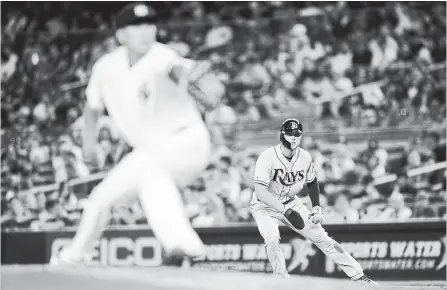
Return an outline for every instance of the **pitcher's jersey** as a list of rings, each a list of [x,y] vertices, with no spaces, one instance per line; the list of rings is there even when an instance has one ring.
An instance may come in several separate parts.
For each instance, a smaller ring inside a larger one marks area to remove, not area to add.
[[[306,150],[299,148],[290,161],[284,156],[279,145],[271,147],[261,153],[256,162],[254,182],[268,187],[269,192],[282,202],[284,202],[293,197],[301,191],[305,183],[311,182],[316,178],[316,173],[311,156]],[[254,198],[256,198],[256,192],[254,192]]]
[[[91,108],[100,110],[106,108],[115,126],[128,144],[134,147],[138,147],[161,140],[168,135],[183,128],[203,123],[200,113],[193,98],[187,94],[186,84],[178,85],[171,80],[169,73],[173,65],[178,64],[183,65],[189,68],[193,66],[193,61],[181,57],[166,45],[156,42],[144,56],[130,68],[127,48],[122,46],[100,58],[94,65],[86,92],[87,100]]]

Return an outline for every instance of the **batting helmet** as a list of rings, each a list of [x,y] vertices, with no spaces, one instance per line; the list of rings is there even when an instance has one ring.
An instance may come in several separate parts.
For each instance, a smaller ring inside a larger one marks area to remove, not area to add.
[[[301,136],[303,132],[303,125],[297,119],[291,118],[284,121],[281,126],[280,133],[280,140],[283,145],[287,148],[291,149],[291,144],[285,139],[284,135],[289,135],[297,137]]]

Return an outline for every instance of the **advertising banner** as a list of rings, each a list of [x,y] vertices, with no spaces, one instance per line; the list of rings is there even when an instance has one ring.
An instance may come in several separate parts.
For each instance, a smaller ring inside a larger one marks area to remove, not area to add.
[[[367,274],[378,280],[446,280],[446,225],[444,221],[416,223],[390,224],[325,225],[328,234],[341,244],[362,266]],[[272,271],[263,241],[256,227],[252,226],[206,228],[196,229],[206,245],[206,254],[188,263],[192,268],[204,268],[219,271],[238,271],[271,273]],[[107,230],[95,246],[91,254],[87,259],[87,264],[92,266],[139,267],[154,267],[164,265],[172,265],[173,261],[165,257],[162,247],[150,230],[142,228]],[[64,231],[62,232],[2,232],[2,264],[41,264],[48,263],[50,257],[66,245],[74,235],[74,231]],[[281,247],[285,255],[287,268],[290,274],[346,278],[345,274],[314,245],[288,228],[281,227]]]
[[[160,266],[163,264],[163,257],[162,248],[159,242],[153,235],[151,231],[147,230],[107,230],[98,242],[94,244],[94,249],[86,259],[88,266],[111,266],[118,267],[139,266],[143,267]],[[47,253],[46,260],[48,262],[51,256],[59,252],[65,246],[69,243],[75,232],[51,232],[46,234],[45,252]]]
[[[269,262],[264,244],[258,233],[250,229],[247,234],[237,235],[223,239],[218,235],[211,235],[201,234],[207,248],[206,255],[191,262],[192,268],[204,268],[216,270],[232,270],[254,272],[273,272]],[[323,257],[319,252],[318,248],[308,241],[297,235],[290,235],[284,234],[281,239],[280,246],[285,256],[287,269],[291,273],[297,274],[314,275],[319,272],[319,266],[324,263]],[[230,235],[227,231],[226,235]]]
[[[437,223],[425,223],[401,225],[389,225],[387,230],[385,227],[377,228],[372,227],[369,232],[364,228],[355,232],[357,233],[347,231],[334,233],[332,236],[337,239],[340,243],[362,266],[366,273],[373,277],[377,277],[388,280],[427,280],[431,279],[436,280],[445,280],[446,274],[446,225],[444,221]],[[331,261],[325,258],[324,271],[323,276],[340,277],[344,277],[344,273]]]
[[[325,227],[329,235],[337,241],[360,263],[367,274],[379,280],[444,280],[446,276],[446,222],[434,222],[432,223],[377,224],[335,225],[329,225]],[[192,262],[192,267],[220,270],[232,270],[256,272],[272,272],[263,242],[255,228],[245,230],[227,230],[222,235],[204,232],[200,235],[207,245],[207,254],[203,257]],[[323,254],[317,247],[294,232],[286,228],[281,228],[281,247],[285,256],[287,269],[291,274],[333,277],[346,277],[343,271]]]

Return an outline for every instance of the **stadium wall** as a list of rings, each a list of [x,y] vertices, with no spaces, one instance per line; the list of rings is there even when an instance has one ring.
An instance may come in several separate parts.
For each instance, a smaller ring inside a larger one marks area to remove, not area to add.
[[[446,225],[444,221],[432,221],[395,224],[359,224],[325,225],[329,235],[335,239],[361,263],[367,274],[379,280],[446,280]],[[207,252],[205,256],[193,261],[185,260],[178,263],[195,268],[205,268],[223,271],[271,272],[263,243],[255,227],[251,225],[246,226],[203,228],[196,229],[207,246]],[[92,266],[141,267],[152,267],[175,264],[175,261],[166,257],[159,243],[147,227],[108,229],[97,245],[88,263]],[[74,234],[74,230],[40,232],[20,231],[2,232],[1,264],[44,264],[48,262],[51,255],[59,251],[70,239]],[[345,275],[335,264],[328,260],[322,252],[309,242],[283,226],[281,245],[287,261],[288,270],[295,275],[302,275],[341,278]]]

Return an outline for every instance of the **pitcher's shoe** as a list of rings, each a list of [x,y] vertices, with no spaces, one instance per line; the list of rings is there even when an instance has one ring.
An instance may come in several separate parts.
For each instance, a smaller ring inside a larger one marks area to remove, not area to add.
[[[286,278],[290,278],[291,277],[290,274],[289,274],[286,272],[278,272],[280,273],[275,273],[275,275],[280,276]]]
[[[84,265],[84,260],[83,258],[79,259],[72,258],[67,255],[62,249],[62,251],[54,255],[50,258],[49,265],[52,266],[77,266]]]

